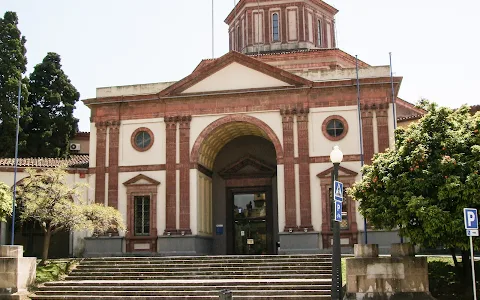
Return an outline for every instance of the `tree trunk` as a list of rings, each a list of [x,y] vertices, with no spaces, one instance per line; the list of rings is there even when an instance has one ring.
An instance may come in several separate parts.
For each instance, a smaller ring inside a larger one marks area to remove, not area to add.
[[[462,256],[462,275],[465,280],[471,280],[471,268],[470,255],[470,251],[466,250],[462,250],[461,252]]]
[[[43,249],[42,255],[42,259],[40,263],[40,265],[45,265],[46,262],[48,258],[49,247],[51,238],[52,232],[50,227],[48,227],[45,233]]]
[[[455,248],[450,248],[450,253],[451,253],[455,268],[457,269],[457,272],[460,268],[460,266],[457,259],[455,251]]]

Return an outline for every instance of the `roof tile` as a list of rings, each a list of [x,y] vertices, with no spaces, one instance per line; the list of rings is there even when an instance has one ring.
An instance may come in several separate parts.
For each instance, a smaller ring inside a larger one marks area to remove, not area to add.
[[[63,165],[65,165],[70,168],[88,168],[89,162],[89,155],[73,155],[68,158],[64,159],[65,158],[18,158],[18,167],[27,167],[50,168],[54,168]],[[15,158],[0,158],[0,167],[2,166],[11,167],[15,166]]]

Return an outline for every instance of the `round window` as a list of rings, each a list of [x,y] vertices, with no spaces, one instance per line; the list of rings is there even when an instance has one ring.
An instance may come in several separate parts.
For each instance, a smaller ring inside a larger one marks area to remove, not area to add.
[[[150,145],[151,141],[151,137],[149,133],[145,131],[141,131],[137,133],[135,137],[135,145],[140,148],[142,149],[146,148]]]
[[[330,135],[332,137],[340,137],[343,133],[345,129],[343,122],[337,119],[331,119],[327,124],[327,128],[326,128],[328,135]]]
[[[153,133],[150,129],[143,127],[136,130],[135,130],[131,137],[131,142],[133,147],[138,151],[145,151],[149,149],[152,145],[154,141],[154,138]]]

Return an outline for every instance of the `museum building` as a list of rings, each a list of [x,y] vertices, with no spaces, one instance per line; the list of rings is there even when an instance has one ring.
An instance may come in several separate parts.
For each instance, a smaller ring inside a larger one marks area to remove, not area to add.
[[[96,98],[83,100],[91,110],[91,126],[89,138],[89,168],[71,170],[72,176],[91,185],[85,196],[89,200],[118,208],[125,218],[129,230],[102,237],[86,237],[84,233],[73,233],[71,252],[91,256],[118,255],[128,253],[153,253],[163,255],[316,253],[330,250],[332,243],[331,173],[333,166],[328,157],[334,145],[338,145],[344,154],[340,169],[340,179],[346,187],[361,179],[361,153],[367,165],[375,154],[392,146],[395,121],[415,119],[423,112],[397,97],[402,77],[390,78],[390,66],[372,66],[336,48],[335,31],[336,9],[321,0],[241,0],[225,20],[229,27],[230,52],[218,58],[202,60],[192,73],[180,81],[97,88]],[[350,248],[364,238],[365,228],[364,221],[357,209],[358,204],[345,196],[341,224],[341,242],[343,247]],[[368,234],[370,242],[386,245],[399,240],[397,233],[371,230]],[[0,182],[6,173],[6,163],[0,163]]]

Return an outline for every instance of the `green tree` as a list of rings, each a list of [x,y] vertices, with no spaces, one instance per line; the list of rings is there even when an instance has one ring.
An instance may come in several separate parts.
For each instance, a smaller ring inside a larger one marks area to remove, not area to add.
[[[11,216],[12,212],[12,192],[9,186],[2,182],[0,182],[0,222],[6,222],[8,217]]]
[[[462,251],[463,274],[469,275],[468,251],[469,243],[464,229],[463,208],[467,207],[480,208],[480,177],[478,173],[480,168],[480,113],[472,116],[466,106],[454,111],[447,108],[423,101],[421,105],[429,111],[419,122],[411,124],[408,128],[401,128],[396,131],[395,149],[390,149],[375,156],[371,164],[364,167],[362,181],[355,184],[349,191],[353,198],[360,201],[359,210],[368,219],[371,224],[378,228],[390,229],[399,227],[401,235],[410,238],[412,243],[432,248],[440,246],[448,248],[454,253],[457,248]],[[454,255],[455,266],[460,267]]]
[[[39,172],[33,169],[27,169],[28,177],[24,178],[22,182],[18,187],[17,198],[20,216],[23,221],[33,221],[38,222],[45,234],[42,256],[42,265],[47,261],[51,236],[56,233],[63,230],[92,230],[96,232],[104,232],[109,229],[118,230],[125,230],[124,222],[118,210],[108,207],[97,205],[89,205],[83,202],[81,196],[81,191],[86,185],[78,184],[71,186],[67,183],[67,173],[64,168],[57,168]]]
[[[18,25],[18,18],[16,13],[7,11],[0,20],[0,142],[0,157],[13,157],[15,147],[17,116],[18,83],[26,69],[27,62],[25,45],[26,41],[25,37],[21,35]],[[28,119],[24,117],[28,112],[26,101],[22,101],[21,106],[21,128],[24,128],[28,123]],[[20,150],[25,148],[26,143],[24,142],[26,137],[21,129],[19,142]],[[27,89],[23,84],[22,89],[23,99],[26,99]]]
[[[41,63],[36,65],[30,77],[29,88],[30,94],[28,100],[28,104],[31,108],[31,122],[27,130],[29,134],[28,138],[27,147],[30,156],[39,157],[64,157],[68,155],[69,145],[70,140],[78,130],[78,120],[73,115],[75,105],[79,100],[80,94],[68,78],[62,69],[61,59],[58,54],[50,52],[46,56]]]

